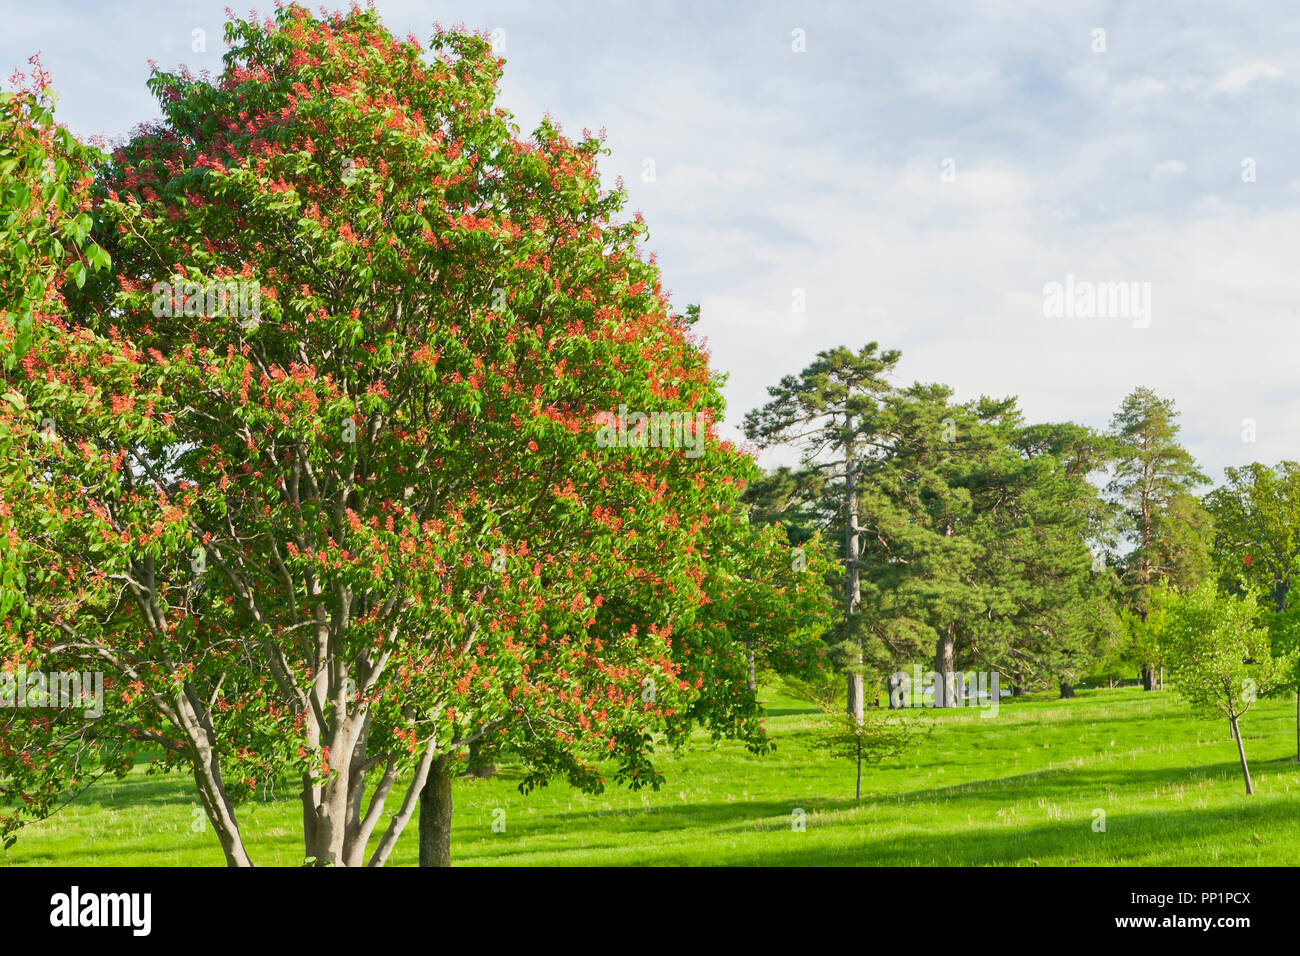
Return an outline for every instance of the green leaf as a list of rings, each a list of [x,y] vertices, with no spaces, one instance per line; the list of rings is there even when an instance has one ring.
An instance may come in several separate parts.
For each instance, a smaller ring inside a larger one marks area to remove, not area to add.
[[[108,270],[111,266],[111,258],[108,252],[100,246],[96,244],[92,244],[86,251],[87,257],[95,270]]]

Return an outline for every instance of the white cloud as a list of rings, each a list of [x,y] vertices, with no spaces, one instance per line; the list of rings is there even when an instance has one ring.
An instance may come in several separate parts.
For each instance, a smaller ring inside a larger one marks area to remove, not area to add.
[[[971,7],[932,0],[875,7],[866,19],[851,5],[811,5],[792,22],[787,3],[764,0],[723,12],[705,5],[580,4],[541,6],[520,0],[444,0],[435,14],[445,22],[508,31],[502,101],[527,132],[547,109],[570,130],[609,128],[602,174],[627,180],[631,208],[643,210],[674,303],[699,302],[715,366],[727,372],[730,428],[784,375],[800,370],[820,349],[872,341],[904,351],[900,378],[947,381],[961,396],[1017,393],[1029,417],[1105,425],[1125,393],[1142,382],[1177,400],[1192,448],[1216,478],[1225,464],[1300,456],[1300,407],[1293,370],[1300,366],[1300,324],[1289,256],[1300,224],[1300,180],[1286,170],[1293,143],[1291,107],[1276,96],[1231,96],[1281,78],[1300,44],[1300,12],[1281,0],[1192,14],[1137,6],[1113,18],[1106,3],[1000,2]],[[136,2],[120,13],[90,17],[72,0],[6,12],[0,66],[4,72],[41,48],[63,94],[58,109],[75,131],[122,134],[157,111],[144,88],[145,62],[216,64],[224,0],[196,0],[188,5]],[[1145,330],[1120,320],[1046,320],[1042,311],[1042,285],[1070,274],[1095,281],[1150,281],[1154,316]],[[434,15],[424,0],[377,0],[390,29],[427,38]],[[1238,173],[1242,155],[1259,158],[1259,182],[1243,188]],[[209,29],[207,59],[188,53],[194,26]],[[795,24],[808,29],[808,53],[792,54],[788,39]],[[1107,53],[1089,51],[1090,29],[1107,24]],[[1255,445],[1239,438],[1245,416],[1259,423]],[[792,312],[792,289],[806,290],[807,312]],[[656,182],[640,180],[646,157],[656,160]],[[942,181],[942,160],[955,159],[956,180]]]
[[[1263,62],[1255,62],[1232,68],[1210,87],[1210,93],[1238,93],[1258,80],[1279,78],[1284,75],[1282,71],[1271,63]]]

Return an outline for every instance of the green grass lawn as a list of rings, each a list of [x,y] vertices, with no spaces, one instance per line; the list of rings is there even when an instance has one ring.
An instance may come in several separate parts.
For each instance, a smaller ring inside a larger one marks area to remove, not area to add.
[[[1257,703],[1242,725],[1257,793],[1247,798],[1226,721],[1198,721],[1172,694],[1128,689],[1083,691],[1074,700],[1026,699],[1005,702],[996,718],[981,718],[979,710],[917,712],[930,731],[908,755],[865,769],[863,800],[853,800],[853,763],[830,759],[813,749],[813,720],[806,706],[768,695],[768,725],[779,749],[757,758],[732,743],[712,744],[703,738],[678,758],[664,757],[665,786],[657,793],[616,790],[589,796],[560,783],[521,796],[518,769],[504,763],[497,777],[456,781],[452,856],[459,865],[1243,865],[1300,863],[1300,765],[1295,762],[1295,703],[1284,699]],[[220,865],[223,858],[206,822],[194,833],[197,801],[185,777],[148,777],[140,769],[121,781],[101,782],[49,821],[26,828],[18,844],[0,858],[4,865]],[[259,865],[300,864],[300,805],[288,785],[276,799],[243,805],[239,813],[250,854]],[[389,864],[413,865],[417,854],[413,819]],[[802,833],[791,826],[796,809],[806,814]],[[1097,810],[1104,811],[1105,832],[1093,830]],[[504,832],[492,828],[503,812]]]

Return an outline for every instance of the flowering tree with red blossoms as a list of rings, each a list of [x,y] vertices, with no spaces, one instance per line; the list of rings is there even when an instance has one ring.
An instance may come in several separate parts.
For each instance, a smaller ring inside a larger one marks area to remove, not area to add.
[[[57,651],[103,669],[113,690],[94,731],[69,746],[109,752],[119,770],[142,740],[161,750],[160,766],[188,768],[230,866],[251,863],[238,823],[239,800],[287,774],[301,785],[304,857],[320,865],[383,865],[418,805],[421,863],[448,862],[451,778],[468,745],[487,740],[525,761],[524,790],[560,776],[583,788],[658,786],[655,748],[680,744],[696,726],[767,750],[756,700],[746,686],[747,646],[781,667],[807,664],[828,609],[821,552],[796,565],[781,534],[749,526],[737,501],[753,460],[716,436],[720,384],[640,249],[644,223],[618,220],[625,196],[600,189],[597,138],[569,139],[549,120],[524,139],[494,99],[503,64],[484,37],[438,28],[429,51],[391,36],[370,10],[316,18],[294,5],[263,22],[232,20],[223,74],[212,83],[183,72],[152,74],[164,120],[139,130],[103,167],[96,214],[113,273],[94,272],[70,299],[69,347],[33,351],[14,380],[29,419],[53,413],[61,438],[41,452],[40,478],[24,493],[61,518],[55,530],[34,529],[5,645]],[[601,426],[619,408],[681,415],[674,441],[630,421],[620,444],[598,442]],[[35,783],[7,756],[0,777]]]
[[[69,325],[63,290],[85,282],[87,275],[110,265],[107,253],[88,237],[94,225],[91,192],[95,165],[104,159],[55,123],[48,75],[33,56],[30,74],[15,71],[12,92],[0,92],[0,349],[0,676],[5,682],[0,722],[0,835],[9,846],[23,817],[44,817],[98,774],[130,769],[133,741],[123,733],[111,740],[102,732],[116,717],[95,723],[85,719],[86,708],[47,709],[42,689],[16,684],[27,672],[44,674],[72,669],[85,657],[47,628],[95,590],[94,543],[78,542],[72,502],[85,491],[95,494],[116,482],[114,462],[97,456],[83,458],[64,441],[78,436],[60,428],[53,409],[75,410],[80,435],[91,432],[108,437],[127,435],[141,426],[139,415],[105,408],[100,392],[84,377],[39,374],[38,369],[79,366],[94,370],[94,378],[121,388],[127,383],[113,345]],[[46,621],[34,620],[36,606],[24,598],[39,591]],[[73,470],[43,467],[64,456],[79,461]]]

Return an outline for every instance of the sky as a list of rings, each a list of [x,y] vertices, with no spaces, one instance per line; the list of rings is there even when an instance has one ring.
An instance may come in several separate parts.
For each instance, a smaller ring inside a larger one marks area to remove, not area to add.
[[[804,367],[823,349],[876,342],[904,353],[895,381],[944,381],[961,399],[1016,394],[1029,421],[1075,421],[1103,429],[1127,392],[1142,384],[1177,402],[1186,445],[1216,481],[1225,466],[1300,458],[1300,301],[1294,289],[1300,233],[1300,8],[1289,2],[1144,4],[1101,2],[707,3],[376,0],[390,30],[427,40],[435,21],[489,31],[507,61],[500,99],[526,133],[548,112],[568,131],[606,129],[605,182],[623,177],[632,210],[642,210],[674,305],[699,304],[714,367],[728,373],[726,433],[737,438],[744,412],[766,401],[766,387]],[[120,137],[160,113],[145,85],[150,61],[219,72],[226,2],[0,1],[0,70],[5,77],[38,50],[60,95],[56,113],[76,134]]]

